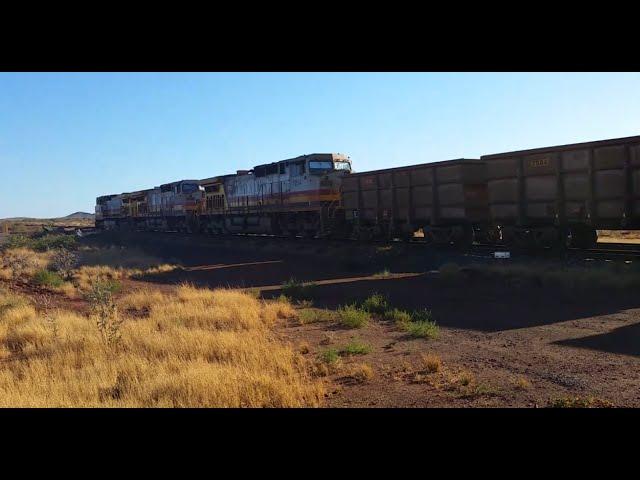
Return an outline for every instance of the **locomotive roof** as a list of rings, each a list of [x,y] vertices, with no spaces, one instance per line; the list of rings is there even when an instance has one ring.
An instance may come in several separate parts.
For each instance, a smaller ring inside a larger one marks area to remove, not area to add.
[[[472,159],[460,158],[458,159],[454,159],[413,165],[383,169],[362,172],[352,173],[349,176],[355,176],[368,175],[383,172],[390,172],[412,170],[416,169],[450,165],[465,164],[481,164],[484,162],[479,159]]]
[[[185,179],[181,180],[175,181],[161,184],[161,186],[169,185],[173,185],[178,184],[184,182],[188,182],[199,183],[199,180],[193,179]]]
[[[198,181],[200,185],[209,184],[219,182],[228,177],[234,176],[236,174],[226,174],[224,175],[220,175],[203,179],[202,179]]]
[[[555,146],[522,150],[486,155],[480,157],[483,159],[489,159],[521,155],[540,153],[546,153],[556,151],[561,151],[572,150],[578,148],[592,148],[596,147],[620,145],[622,144],[640,142],[640,136],[631,136],[629,137],[625,137],[595,141],[567,144]]]
[[[265,166],[269,165],[278,164],[285,162],[289,162],[303,160],[310,158],[327,159],[332,159],[330,160],[339,159],[349,159],[349,156],[339,153],[312,153],[310,154],[306,154],[291,158],[268,163],[261,164],[254,167],[254,169]]]

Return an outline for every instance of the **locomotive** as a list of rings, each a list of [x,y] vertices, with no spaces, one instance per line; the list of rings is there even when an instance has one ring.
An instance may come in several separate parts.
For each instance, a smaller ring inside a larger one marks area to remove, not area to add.
[[[341,204],[340,190],[342,178],[351,173],[351,162],[348,156],[331,153],[314,153],[276,162],[256,166],[250,170],[240,170],[235,173],[198,180],[184,180],[163,185],[149,190],[98,197],[96,205],[96,228],[108,230],[139,230],[194,232],[202,232],[214,234],[231,233],[255,233],[313,237],[334,235],[344,226]]]
[[[558,247],[591,248],[597,240],[596,229],[640,229],[640,136],[630,137],[487,155],[474,159],[459,159],[358,173],[354,173],[349,156],[333,153],[316,153],[256,166],[250,170],[198,180],[182,180],[135,192],[101,196],[96,201],[96,227],[103,230],[171,231],[228,234],[242,233],[367,240],[380,239],[402,239],[468,247],[474,242],[531,248]]]

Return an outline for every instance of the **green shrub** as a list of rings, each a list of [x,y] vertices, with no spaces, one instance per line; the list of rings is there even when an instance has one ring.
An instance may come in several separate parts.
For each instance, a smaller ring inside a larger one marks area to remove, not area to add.
[[[60,249],[55,252],[51,261],[51,267],[54,271],[58,272],[66,278],[68,279],[71,275],[72,270],[77,266],[78,261],[78,257],[73,253],[66,249]]]
[[[32,239],[24,235],[18,234],[20,235],[10,235],[6,241],[3,246],[4,249],[20,248],[24,247],[29,249],[32,245]]]
[[[401,324],[402,329],[408,333],[412,337],[418,338],[433,339],[437,338],[439,333],[439,328],[434,321],[413,321],[411,322]]]
[[[312,283],[305,284],[300,282],[293,278],[282,284],[281,290],[283,295],[292,298],[296,300],[308,300],[311,298],[316,285]]]
[[[412,320],[411,314],[403,310],[395,308],[389,310],[385,312],[384,317],[385,320],[392,321],[398,324],[407,323]]]
[[[341,324],[350,328],[360,328],[366,326],[369,320],[369,315],[367,311],[360,309],[354,305],[347,305],[338,309],[338,317]]]
[[[38,270],[34,275],[33,279],[36,284],[44,286],[53,287],[57,287],[61,286],[64,282],[62,278],[58,273],[47,270]]]
[[[421,309],[423,310],[417,310],[412,312],[411,315],[411,320],[414,322],[433,322],[433,316],[431,311],[426,309]]]
[[[32,248],[37,251],[45,251],[57,249],[62,249],[71,250],[75,248],[77,244],[76,236],[70,235],[63,235],[47,234],[32,241],[31,249]]]
[[[375,293],[369,297],[362,302],[361,307],[363,310],[372,314],[384,314],[391,307],[386,297],[377,293]]]
[[[367,344],[356,339],[352,339],[349,343],[340,350],[340,354],[351,355],[362,355],[370,353],[371,349],[370,345]]]
[[[120,281],[113,279],[105,279],[103,280],[99,280],[91,284],[91,290],[86,296],[88,301],[91,295],[97,292],[106,292],[110,295],[118,293],[122,290],[122,285]]]
[[[329,310],[321,309],[303,309],[298,312],[298,317],[301,324],[315,323],[320,322],[330,321],[334,318],[335,314]]]
[[[575,397],[569,397],[559,398],[549,401],[548,407],[553,408],[609,408],[613,406],[611,402],[593,397],[582,398],[577,396]]]
[[[328,364],[332,364],[337,362],[339,359],[339,354],[337,350],[332,348],[329,348],[320,353],[320,357],[322,361]]]
[[[438,337],[439,329],[434,320],[430,310],[423,309],[423,310],[414,311],[410,315],[406,312],[398,310],[393,310],[394,320],[398,326],[412,337],[419,338],[434,339]]]

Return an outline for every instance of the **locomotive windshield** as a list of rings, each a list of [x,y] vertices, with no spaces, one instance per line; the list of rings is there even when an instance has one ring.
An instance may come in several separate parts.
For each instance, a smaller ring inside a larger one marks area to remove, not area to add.
[[[194,183],[186,183],[182,184],[182,193],[186,194],[195,192],[199,190],[199,185]]]
[[[334,166],[335,170],[342,170],[351,171],[351,165],[349,161],[345,161],[337,160],[334,162],[335,168]]]
[[[322,170],[320,171],[332,170],[333,168],[333,162],[329,161],[309,161],[309,167],[310,171],[317,171]]]
[[[350,171],[351,167],[350,162],[346,161],[338,160],[334,161],[328,160],[326,161],[309,161],[309,168],[310,172],[323,172],[337,170],[345,170]]]

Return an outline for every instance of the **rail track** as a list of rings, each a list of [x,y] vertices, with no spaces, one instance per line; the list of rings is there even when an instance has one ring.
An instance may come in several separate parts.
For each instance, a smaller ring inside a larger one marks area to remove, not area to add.
[[[458,254],[486,258],[495,258],[495,252],[509,252],[510,258],[538,258],[548,260],[589,260],[622,261],[629,262],[640,261],[640,244],[630,244],[604,243],[594,249],[583,249],[571,248],[562,250],[554,249],[543,249],[527,250],[498,245],[482,244],[474,244],[468,249],[464,250],[454,246],[433,244],[418,240],[404,241],[398,239],[390,240],[374,240],[366,242],[351,239],[339,238],[315,238],[296,236],[257,234],[222,234],[218,235],[192,234],[174,231],[163,231],[164,234],[186,238],[207,239],[225,241],[229,240],[238,241],[248,240],[261,241],[275,240],[298,245],[308,244],[315,245],[321,242],[330,245],[375,245],[380,247],[401,245],[411,249],[433,248],[436,252]],[[83,229],[90,233],[99,233],[92,229]],[[150,233],[148,232],[131,232],[135,233]]]

